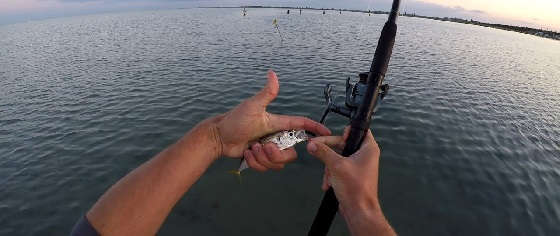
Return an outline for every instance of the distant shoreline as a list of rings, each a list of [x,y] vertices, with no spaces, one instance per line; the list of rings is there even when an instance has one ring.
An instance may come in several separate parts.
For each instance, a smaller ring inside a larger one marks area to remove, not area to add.
[[[419,18],[451,22],[466,24],[475,25],[497,29],[516,32],[554,40],[560,41],[560,32],[538,29],[534,28],[490,23],[464,19],[453,17],[433,17],[407,13],[407,12],[399,14],[402,16]],[[285,7],[263,6],[238,6],[234,7],[199,7],[202,8],[256,8],[271,9],[269,8],[278,9],[292,9],[296,10],[303,9],[301,10],[333,11],[356,12],[360,13],[383,14],[388,14],[389,12],[385,11],[381,11],[377,10],[373,11],[350,9],[323,8],[299,7]]]

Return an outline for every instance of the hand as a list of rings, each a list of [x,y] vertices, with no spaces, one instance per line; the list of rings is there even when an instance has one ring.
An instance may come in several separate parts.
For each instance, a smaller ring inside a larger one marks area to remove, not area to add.
[[[343,136],[329,136],[319,137],[311,139],[307,146],[309,153],[324,162],[326,171],[323,180],[322,189],[327,190],[329,186],[332,186],[339,201],[342,206],[348,205],[350,207],[357,205],[378,208],[377,190],[378,180],[378,170],[380,151],[370,131],[366,135],[359,150],[349,157],[344,157],[337,153],[328,146],[341,150],[344,148],[349,129],[346,128]]]
[[[268,134],[284,130],[303,129],[314,133],[318,135],[330,135],[330,131],[324,126],[319,123],[304,117],[271,114],[266,111],[267,105],[275,99],[279,91],[279,85],[277,77],[273,71],[269,71],[267,84],[261,91],[252,97],[246,100],[230,111],[218,117],[216,122],[217,138],[220,143],[221,151],[219,154],[227,157],[236,158],[245,157],[249,166],[257,170],[262,171],[269,169],[278,169],[282,168],[284,164],[295,159],[297,154],[293,148],[280,151],[275,144],[271,144],[263,145],[256,143],[248,150],[250,141],[255,141]]]
[[[325,165],[325,173],[323,179],[322,189],[326,191],[330,185],[333,188],[336,196],[339,201],[340,211],[348,224],[353,235],[376,235],[380,233],[394,234],[394,232],[386,221],[381,210],[378,198],[378,174],[380,150],[372,134],[369,130],[366,135],[359,150],[348,157],[343,157],[330,148],[331,147],[343,150],[349,131],[348,127],[342,136],[327,136],[314,138],[308,143],[307,148],[310,154],[321,160]]]

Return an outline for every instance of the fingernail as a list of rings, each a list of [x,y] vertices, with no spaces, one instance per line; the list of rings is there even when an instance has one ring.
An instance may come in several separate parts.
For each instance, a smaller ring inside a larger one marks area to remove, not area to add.
[[[254,148],[256,152],[260,152],[260,148],[261,148],[259,144],[258,144],[254,145],[253,149]]]
[[[317,149],[317,147],[315,143],[314,142],[310,142],[308,146],[308,150],[311,152],[315,152]]]

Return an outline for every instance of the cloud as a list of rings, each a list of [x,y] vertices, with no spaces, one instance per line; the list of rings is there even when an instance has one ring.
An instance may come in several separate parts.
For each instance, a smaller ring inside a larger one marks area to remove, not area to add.
[[[417,14],[430,16],[447,17],[472,18],[487,20],[490,16],[488,13],[482,10],[474,9],[476,10],[467,9],[463,7],[458,5],[450,7],[451,6],[445,6],[433,3],[426,2],[418,0],[414,0],[410,1],[406,1],[403,7],[403,11],[413,12]]]
[[[458,11],[458,12],[462,12],[478,14],[488,14],[484,11],[480,10],[470,10],[463,8],[465,7],[458,6],[453,7],[451,8]]]
[[[228,6],[251,5],[299,6],[334,8],[359,9],[390,10],[392,0],[268,0],[0,0],[0,24],[49,17],[63,16],[123,10],[150,9],[205,6]],[[455,17],[492,22],[518,24],[523,24],[527,21],[536,21],[534,16],[518,16],[516,20],[500,18],[486,11],[479,9],[466,8],[469,2],[455,1],[456,5],[442,5],[451,3],[447,1],[431,0],[402,0],[401,7],[401,12],[415,13],[421,15],[444,17]],[[546,21],[541,19],[542,24]]]
[[[60,2],[98,2],[101,0],[57,0]]]

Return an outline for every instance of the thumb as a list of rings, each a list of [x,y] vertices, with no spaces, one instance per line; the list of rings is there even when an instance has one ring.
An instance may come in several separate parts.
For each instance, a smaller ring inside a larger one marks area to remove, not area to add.
[[[311,140],[308,144],[307,147],[308,152],[322,161],[327,167],[327,168],[331,167],[338,161],[343,160],[342,156],[341,156],[326,145],[322,143]]]
[[[279,84],[278,79],[274,71],[273,70],[269,70],[267,76],[267,83],[264,88],[255,95],[252,99],[260,105],[262,106],[266,106],[276,98],[278,94],[279,90]]]

